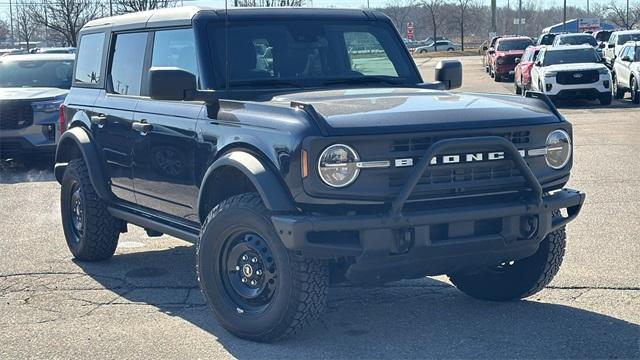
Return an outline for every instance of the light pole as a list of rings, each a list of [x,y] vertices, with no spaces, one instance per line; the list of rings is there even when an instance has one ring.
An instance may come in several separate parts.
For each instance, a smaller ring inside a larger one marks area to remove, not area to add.
[[[631,27],[629,23],[629,0],[627,0],[626,5],[626,20],[627,28],[630,29],[631,29]]]
[[[495,0],[491,0],[491,9],[492,13],[491,22],[491,32],[493,33],[497,33],[497,26],[496,15],[497,1]]]
[[[10,14],[10,18],[11,36],[11,46],[14,47],[15,45],[14,29],[13,22],[13,17],[12,2],[13,1],[9,0]]]
[[[566,0],[564,0],[563,11],[563,32],[566,32],[566,20],[567,22],[566,15],[567,5]]]
[[[517,35],[521,35],[522,34],[521,29],[522,29],[521,25],[522,21],[522,0],[519,0],[518,7],[518,22],[517,31]]]

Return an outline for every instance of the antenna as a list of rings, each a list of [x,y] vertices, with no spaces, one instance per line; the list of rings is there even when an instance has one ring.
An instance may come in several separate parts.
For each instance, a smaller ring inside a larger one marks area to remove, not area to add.
[[[228,31],[229,31],[228,27],[229,23],[228,14],[228,0],[225,0],[225,90],[228,91],[229,89],[229,36]]]

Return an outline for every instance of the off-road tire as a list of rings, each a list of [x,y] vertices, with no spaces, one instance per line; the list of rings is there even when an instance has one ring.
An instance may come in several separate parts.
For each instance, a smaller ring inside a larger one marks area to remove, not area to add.
[[[122,221],[113,217],[108,211],[105,202],[98,197],[90,180],[87,167],[82,159],[75,159],[69,162],[62,179],[61,198],[61,209],[63,229],[69,249],[76,259],[82,261],[99,261],[109,259],[115,252],[122,227]],[[74,229],[72,217],[72,192],[78,189],[80,194],[82,213],[82,231],[80,232]]]
[[[566,243],[566,235],[565,228],[563,227],[549,234],[541,243],[536,253],[530,257],[516,261],[511,265],[507,264],[501,269],[485,269],[472,274],[454,274],[449,276],[452,283],[460,290],[470,296],[478,299],[496,301],[510,301],[525,298],[537,293],[550,283],[559,270],[564,256]]]
[[[326,309],[326,299],[329,282],[329,270],[326,262],[302,257],[286,249],[277,234],[270,219],[270,213],[264,205],[259,195],[255,193],[245,193],[228,198],[219,204],[210,212],[203,225],[197,248],[197,271],[200,287],[208,305],[224,328],[238,337],[258,342],[270,342],[282,339],[298,332],[318,317]],[[225,284],[224,275],[220,270],[225,258],[225,244],[230,234],[235,233],[237,227],[259,235],[270,249],[277,269],[278,282],[269,304],[260,312],[250,312],[240,308]]]

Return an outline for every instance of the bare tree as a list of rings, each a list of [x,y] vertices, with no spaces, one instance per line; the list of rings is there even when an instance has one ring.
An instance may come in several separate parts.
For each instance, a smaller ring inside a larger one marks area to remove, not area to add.
[[[0,20],[0,42],[4,42],[8,39],[10,34],[10,30],[9,26],[6,21],[2,20]]]
[[[457,0],[455,2],[458,12],[456,16],[459,25],[460,33],[461,50],[464,51],[464,45],[465,25],[465,21],[469,8],[474,5],[474,0]]]
[[[431,21],[433,33],[434,51],[437,51],[437,40],[438,28],[442,21],[441,13],[444,6],[444,0],[425,0],[422,4],[427,11],[429,15]]]
[[[116,0],[115,4],[119,13],[123,13],[143,11],[151,10],[175,6],[177,2],[176,0]]]
[[[617,25],[622,28],[629,29],[633,29],[636,25],[640,24],[640,3],[636,2],[629,5],[628,14],[627,13],[626,3],[623,5],[619,5],[618,1],[612,1],[608,8],[609,12],[608,19]]]
[[[77,36],[80,29],[89,21],[97,17],[100,9],[100,2],[97,0],[49,0],[41,3],[31,2],[27,9],[28,14],[35,23],[62,35],[68,45],[73,46],[77,46]]]
[[[234,0],[234,7],[272,7],[285,6],[300,7],[306,4],[306,0]]]
[[[415,11],[415,0],[393,0],[388,2],[384,9],[385,14],[390,18],[395,25],[399,32],[404,33],[405,27],[412,18],[416,16]]]
[[[36,29],[37,27],[26,8],[27,5],[23,2],[16,3],[16,14],[14,19],[15,25],[19,40],[26,42],[26,50],[28,51],[31,43],[36,33]]]

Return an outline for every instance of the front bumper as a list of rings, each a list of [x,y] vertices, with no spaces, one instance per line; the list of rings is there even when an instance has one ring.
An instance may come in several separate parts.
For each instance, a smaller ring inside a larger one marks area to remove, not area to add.
[[[593,83],[583,84],[576,84],[570,85],[557,83],[555,77],[550,77],[542,79],[542,84],[543,88],[539,90],[549,96],[553,96],[559,98],[583,98],[596,99],[611,93],[611,77],[608,75],[600,75],[599,80]]]
[[[403,211],[404,204],[428,165],[426,159],[431,159],[433,154],[448,151],[453,147],[461,149],[491,144],[502,148],[513,155],[518,155],[514,145],[502,138],[488,137],[484,138],[442,140],[432,145],[422,158],[402,191],[391,204],[388,213],[369,215],[337,216],[333,215],[274,215],[271,220],[285,247],[306,257],[325,259],[350,258],[354,260],[346,274],[348,279],[354,282],[383,282],[405,278],[452,273],[527,257],[535,253],[540,243],[550,232],[563,226],[578,216],[586,195],[574,190],[564,189],[544,196],[538,182],[520,155],[512,159],[528,182],[529,188],[525,197],[493,202],[469,202],[462,206],[437,208],[415,211]],[[558,216],[563,208],[565,215]]]

